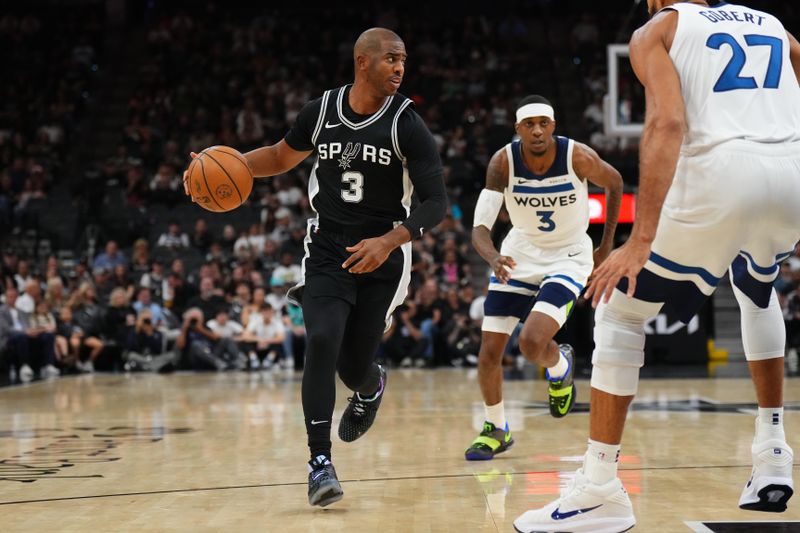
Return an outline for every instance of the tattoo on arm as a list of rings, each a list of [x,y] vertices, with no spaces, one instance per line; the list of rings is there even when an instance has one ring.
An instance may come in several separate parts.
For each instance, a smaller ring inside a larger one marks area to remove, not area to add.
[[[501,192],[508,186],[508,166],[505,148],[496,152],[492,157],[487,168],[486,175],[486,189]]]

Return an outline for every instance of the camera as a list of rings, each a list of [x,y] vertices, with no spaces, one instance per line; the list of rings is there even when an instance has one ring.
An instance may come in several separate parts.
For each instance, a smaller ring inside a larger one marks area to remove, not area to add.
[[[151,318],[144,318],[142,321],[143,324],[148,326],[152,324],[152,322]]]
[[[198,324],[198,320],[196,317],[192,317],[189,322],[189,326],[193,328],[197,326]]]

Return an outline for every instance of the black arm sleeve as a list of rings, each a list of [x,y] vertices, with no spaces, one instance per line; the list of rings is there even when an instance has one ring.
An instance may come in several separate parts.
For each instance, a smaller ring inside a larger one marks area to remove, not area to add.
[[[398,133],[400,149],[406,160],[410,179],[421,202],[411,213],[403,224],[414,239],[439,224],[444,217],[447,206],[447,199],[443,177],[443,169],[435,140],[419,115],[408,107],[402,114],[398,123]]]
[[[306,104],[299,113],[294,124],[284,137],[285,142],[293,149],[301,152],[314,150],[315,147],[312,141],[312,136],[317,124],[321,107],[321,97]]]

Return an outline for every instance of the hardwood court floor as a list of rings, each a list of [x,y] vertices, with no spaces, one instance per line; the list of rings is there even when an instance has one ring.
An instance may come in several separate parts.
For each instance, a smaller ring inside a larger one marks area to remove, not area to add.
[[[413,532],[509,532],[515,516],[553,499],[584,453],[588,422],[585,403],[564,420],[551,419],[545,408],[546,384],[541,381],[507,381],[506,402],[517,446],[491,462],[467,463],[462,454],[484,419],[474,370],[393,370],[376,424],[365,437],[349,445],[334,438],[334,458],[346,498],[325,510],[307,506],[305,433],[299,399],[299,374],[93,375],[0,390],[0,531],[138,531]],[[631,495],[641,532],[690,532],[684,521],[759,520],[799,520],[798,497],[783,515],[746,512],[736,508],[741,487],[749,476],[753,415],[747,412],[755,400],[749,381],[741,379],[644,380],[623,441],[622,479]],[[790,411],[785,419],[789,442],[800,454],[800,414]],[[794,378],[786,386],[788,407],[800,408],[800,388]],[[346,391],[340,387],[333,431],[346,401]],[[579,382],[579,400],[588,398],[588,382]]]

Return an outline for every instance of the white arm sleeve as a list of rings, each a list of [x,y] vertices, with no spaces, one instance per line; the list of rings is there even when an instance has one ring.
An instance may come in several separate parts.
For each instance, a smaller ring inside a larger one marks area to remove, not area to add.
[[[473,227],[484,226],[491,230],[496,220],[504,200],[504,196],[501,192],[485,189],[483,189],[480,194],[475,209]]]

